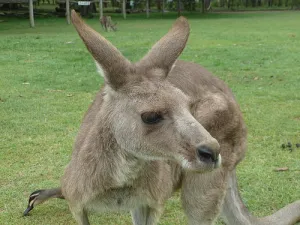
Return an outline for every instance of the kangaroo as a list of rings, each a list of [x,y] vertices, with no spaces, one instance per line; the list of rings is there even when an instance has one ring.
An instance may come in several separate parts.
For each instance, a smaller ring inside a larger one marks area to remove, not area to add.
[[[110,30],[114,31],[118,30],[116,28],[116,24],[113,24],[112,21],[111,16],[102,16],[100,19],[100,23],[102,27],[105,31],[109,31]]]
[[[182,17],[177,19],[170,31],[154,45],[150,51],[138,62],[133,63],[126,59],[110,42],[84,23],[76,13],[72,10],[72,21],[79,35],[94,59],[99,72],[104,76],[105,82],[83,119],[75,144],[71,160],[66,168],[59,188],[35,191],[29,198],[29,203],[24,215],[28,214],[33,207],[52,197],[65,198],[76,221],[82,225],[89,225],[88,211],[117,211],[122,210],[131,211],[133,225],[156,225],[163,211],[164,204],[174,191],[181,189],[182,205],[190,225],[212,225],[220,213],[226,223],[232,225],[272,224],[281,225],[293,224],[300,220],[300,201],[291,204],[270,216],[259,219],[251,215],[240,198],[236,181],[235,166],[245,157],[246,147],[247,131],[239,106],[230,90],[225,84],[202,67],[194,63],[177,60],[185,47],[190,31],[188,21]]]

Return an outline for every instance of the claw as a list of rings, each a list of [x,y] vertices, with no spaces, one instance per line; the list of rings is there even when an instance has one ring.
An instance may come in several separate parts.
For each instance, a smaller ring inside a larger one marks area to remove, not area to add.
[[[34,208],[33,205],[28,205],[27,209],[24,211],[23,216],[28,216],[30,211]]]
[[[24,211],[23,216],[28,216],[28,213],[34,208],[34,204],[37,199],[37,198],[42,191],[43,190],[37,190],[30,194],[29,198],[28,203],[27,209]]]

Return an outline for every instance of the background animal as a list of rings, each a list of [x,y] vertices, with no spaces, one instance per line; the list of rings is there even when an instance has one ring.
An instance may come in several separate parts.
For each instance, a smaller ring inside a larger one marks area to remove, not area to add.
[[[100,21],[100,23],[102,27],[105,31],[109,31],[110,30],[115,31],[117,30],[116,26],[117,24],[115,23],[114,25],[111,18],[111,16],[103,16],[99,19]]]

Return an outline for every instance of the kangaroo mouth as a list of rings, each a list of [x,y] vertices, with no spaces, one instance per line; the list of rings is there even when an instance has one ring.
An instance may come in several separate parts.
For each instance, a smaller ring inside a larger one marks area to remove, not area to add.
[[[215,162],[215,167],[213,168],[220,168],[222,164],[222,158],[220,153],[218,157],[218,158]]]
[[[201,172],[210,171],[221,167],[222,163],[222,158],[220,153],[215,161],[203,161],[197,158],[196,158],[192,160],[188,159],[188,157],[180,156],[178,160],[181,166],[184,170],[190,171]]]

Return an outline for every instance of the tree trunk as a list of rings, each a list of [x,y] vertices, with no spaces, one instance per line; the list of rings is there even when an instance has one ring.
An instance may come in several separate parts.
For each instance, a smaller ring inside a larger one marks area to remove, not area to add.
[[[257,3],[258,6],[261,6],[262,4],[261,0],[258,0]]]
[[[99,0],[99,15],[100,19],[99,17],[100,20],[103,16],[103,0]]]
[[[123,0],[122,10],[123,14],[123,18],[126,19],[126,0]]]
[[[34,20],[33,4],[33,0],[29,0],[29,11],[30,21],[30,25],[31,27],[35,27]]]
[[[161,0],[156,0],[157,6],[158,11],[161,11]]]
[[[268,0],[268,6],[271,7],[272,7],[273,3],[272,0]]]
[[[285,0],[285,5],[287,8],[289,1],[289,0]]]
[[[70,24],[71,23],[70,16],[70,6],[69,2],[70,4],[69,0],[66,0],[66,15],[67,23]]]
[[[181,17],[181,6],[180,5],[181,1],[179,0],[177,2],[178,18],[180,15]]]
[[[146,13],[148,19],[149,17],[149,0],[146,0]]]

